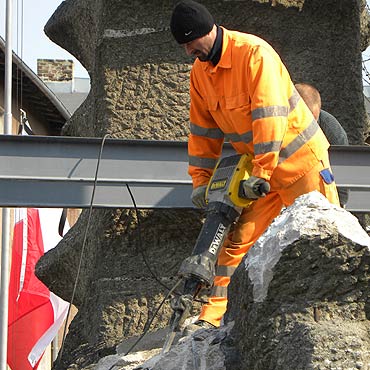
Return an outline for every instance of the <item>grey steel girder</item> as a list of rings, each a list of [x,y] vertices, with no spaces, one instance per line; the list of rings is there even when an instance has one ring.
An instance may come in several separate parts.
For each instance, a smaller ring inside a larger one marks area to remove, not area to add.
[[[103,139],[91,138],[0,135],[0,207],[46,207],[85,208],[90,206],[99,154]],[[139,208],[193,208],[190,199],[191,189],[191,179],[187,173],[187,144],[183,142],[112,139],[108,138],[104,142],[94,197],[93,207],[133,208],[134,204]],[[351,189],[347,210],[361,212],[370,212],[370,146],[335,146],[330,149],[330,158],[337,185]],[[223,151],[224,156],[234,154],[231,146],[226,144]]]

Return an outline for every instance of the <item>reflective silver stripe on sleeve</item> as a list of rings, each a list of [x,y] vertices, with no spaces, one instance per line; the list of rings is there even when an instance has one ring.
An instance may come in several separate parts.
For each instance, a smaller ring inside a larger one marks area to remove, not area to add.
[[[289,113],[294,110],[297,105],[298,102],[301,98],[297,90],[295,89],[292,96],[289,98],[289,102],[290,108]]]
[[[212,169],[216,166],[218,159],[210,158],[206,158],[194,156],[189,156],[189,165],[207,169]]]
[[[247,144],[251,142],[253,139],[253,135],[252,131],[248,131],[242,134],[235,133],[231,133],[225,134],[225,139],[229,140],[235,143],[238,142],[242,142]]]
[[[205,128],[197,125],[193,123],[190,123],[190,130],[191,134],[199,136],[201,136],[214,139],[220,139],[224,138],[224,133],[218,128]]]
[[[227,287],[218,286],[214,286],[211,290],[211,291],[210,295],[213,296],[227,298]]]
[[[279,152],[281,147],[282,142],[280,141],[273,141],[269,142],[265,142],[256,144],[254,144],[254,153],[255,155],[268,153],[269,152]]]
[[[316,121],[314,119],[307,128],[303,131],[290,143],[283,149],[281,151],[279,157],[279,164],[281,163],[288,158],[297,151],[311,139],[316,133],[319,127]]]
[[[229,277],[231,277],[234,272],[235,271],[237,267],[235,266],[229,266],[220,265],[216,266],[216,276]]]
[[[268,107],[263,107],[255,109],[252,112],[252,119],[253,121],[259,119],[269,117],[273,117],[280,116],[287,117],[289,112],[288,111],[288,107],[284,106],[270,106]]]

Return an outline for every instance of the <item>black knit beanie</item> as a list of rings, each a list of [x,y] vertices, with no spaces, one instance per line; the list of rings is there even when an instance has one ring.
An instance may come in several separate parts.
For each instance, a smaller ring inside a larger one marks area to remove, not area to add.
[[[213,17],[203,5],[191,0],[186,0],[178,3],[175,7],[173,11],[170,23],[171,32],[178,43],[183,44],[192,41],[209,33],[212,29],[215,23]]]

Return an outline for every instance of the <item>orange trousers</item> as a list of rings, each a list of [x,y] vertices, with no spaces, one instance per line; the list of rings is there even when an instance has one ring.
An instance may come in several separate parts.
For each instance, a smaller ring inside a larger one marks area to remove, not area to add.
[[[306,174],[294,183],[288,187],[277,191],[271,191],[266,197],[260,198],[253,203],[250,207],[244,209],[239,219],[234,228],[233,232],[229,234],[220,252],[217,263],[214,283],[208,303],[203,306],[199,319],[204,320],[216,326],[220,326],[221,320],[226,310],[227,304],[227,287],[230,281],[232,275],[244,256],[268,227],[275,217],[279,215],[283,207],[291,205],[298,196],[317,190],[321,192],[333,204],[339,205],[339,200],[336,186],[334,181],[330,184],[325,183],[320,174],[320,171],[326,168],[330,168],[328,159],[319,163]]]

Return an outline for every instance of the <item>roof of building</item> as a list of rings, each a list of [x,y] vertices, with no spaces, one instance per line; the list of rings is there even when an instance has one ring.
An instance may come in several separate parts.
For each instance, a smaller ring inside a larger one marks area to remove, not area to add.
[[[73,92],[75,93],[61,93],[55,92],[56,96],[60,99],[70,112],[74,113],[84,101],[86,98],[87,94],[85,93]]]
[[[59,99],[33,71],[13,52],[12,59],[12,88],[16,91],[22,91],[22,98],[30,102],[35,109],[39,109],[43,116],[48,122],[51,135],[60,135],[60,131],[67,120],[71,117],[71,113]],[[5,76],[5,51],[6,47],[4,39],[0,37],[0,76]]]
[[[76,111],[85,100],[89,93],[90,89],[90,79],[88,78],[73,77],[72,74],[72,79],[64,81],[43,80],[48,87],[58,98],[68,110],[72,114]],[[41,80],[44,77],[40,76]]]

